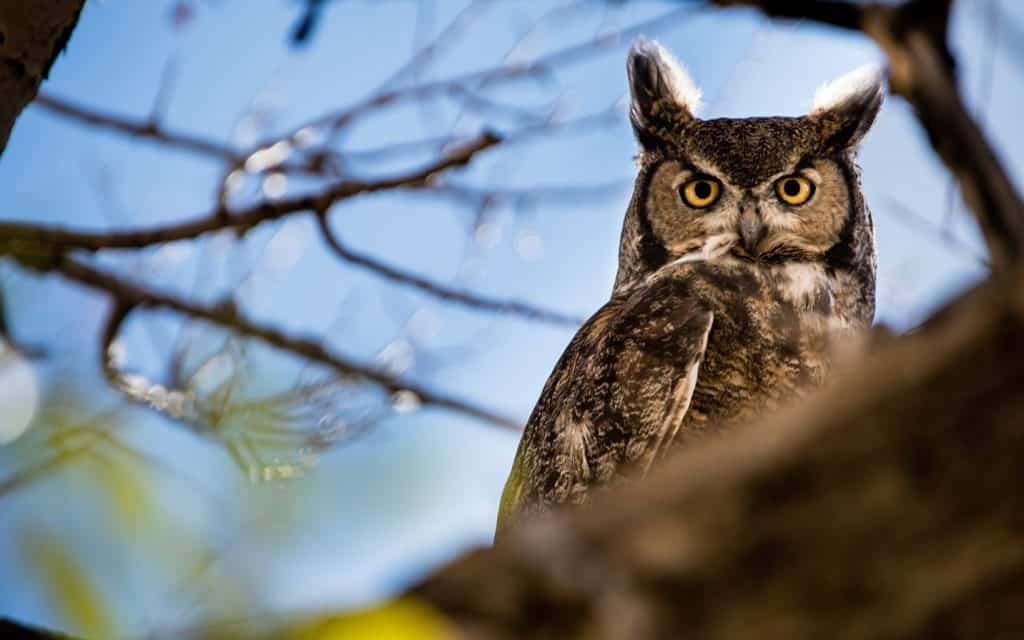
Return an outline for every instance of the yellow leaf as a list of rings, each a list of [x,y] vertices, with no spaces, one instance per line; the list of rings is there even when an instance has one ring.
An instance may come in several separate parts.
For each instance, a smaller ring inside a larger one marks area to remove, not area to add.
[[[133,451],[126,449],[118,449],[115,442],[109,447],[95,447],[91,455],[82,459],[89,465],[81,467],[99,487],[101,494],[109,499],[113,507],[117,523],[123,529],[133,531],[150,522],[151,504],[148,475],[143,463],[132,457]]]
[[[40,583],[44,588],[54,609],[67,623],[68,628],[74,633],[89,638],[116,638],[118,634],[114,620],[102,597],[81,566],[66,547],[51,536],[40,532],[34,532],[23,537],[28,556],[40,575]]]
[[[456,635],[453,628],[443,614],[427,603],[415,598],[405,597],[382,605],[356,612],[320,619],[299,630],[294,637],[298,640],[452,640]]]

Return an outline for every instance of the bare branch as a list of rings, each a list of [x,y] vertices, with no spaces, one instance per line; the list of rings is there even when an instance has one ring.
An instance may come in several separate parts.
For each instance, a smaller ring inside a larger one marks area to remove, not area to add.
[[[454,150],[438,161],[423,169],[407,175],[375,182],[343,181],[319,194],[265,203],[231,214],[220,209],[192,221],[139,231],[81,232],[17,223],[0,223],[0,238],[7,237],[6,242],[0,242],[0,254],[12,255],[46,270],[46,264],[66,249],[90,249],[136,248],[162,243],[194,238],[212,231],[234,228],[244,232],[261,223],[303,211],[325,212],[337,201],[364,193],[389,189],[421,187],[439,172],[468,163],[474,155],[498,143],[500,139],[492,134],[486,133],[476,139]],[[323,223],[325,239],[336,254],[347,262],[358,265],[390,280],[411,286],[440,299],[473,308],[567,326],[579,326],[581,319],[516,301],[495,299],[449,288],[410,272],[405,272],[343,247]]]
[[[171,310],[193,319],[205,321],[327,366],[344,375],[371,382],[392,393],[405,392],[414,394],[422,404],[446,409],[503,427],[519,429],[522,425],[516,420],[471,403],[389,375],[373,367],[332,353],[313,339],[289,336],[278,330],[257,324],[247,319],[234,307],[224,306],[212,308],[189,302],[173,295],[154,291],[99,269],[64,254],[50,268],[71,280],[108,294],[116,306],[112,319],[105,328],[104,339],[107,346],[129,310],[137,308],[161,308]],[[107,357],[105,348],[102,357]]]
[[[495,0],[477,0],[468,4],[455,15],[437,34],[431,41],[417,50],[404,65],[397,70],[380,85],[384,88],[399,83],[407,77],[421,72],[434,61],[443,50],[457,41],[460,34],[492,5]]]
[[[501,132],[503,149],[518,144],[527,143],[542,136],[547,139],[559,134],[586,132],[613,124],[624,122],[622,111],[618,107],[618,100],[595,112],[568,119],[562,120],[550,118],[546,122],[525,125],[518,128]],[[455,143],[459,138],[453,135],[440,135],[374,147],[346,150],[343,154],[345,158],[365,161],[388,160],[413,152],[438,148]]]
[[[194,238],[215,231],[234,228],[243,233],[260,224],[301,212],[326,210],[338,201],[364,194],[393,189],[422,187],[440,172],[469,163],[475,155],[499,143],[501,139],[492,133],[486,132],[467,143],[450,151],[441,158],[421,169],[393,177],[371,181],[342,180],[318,193],[273,201],[265,201],[238,211],[229,211],[222,207],[186,222],[160,226],[151,229],[99,232],[78,231],[20,223],[0,223],[0,255],[35,250],[44,256],[74,248],[90,250],[136,248]]]
[[[330,227],[325,214],[317,217],[324,238],[328,245],[338,257],[347,262],[361,267],[375,274],[397,283],[412,287],[439,299],[472,308],[498,313],[514,315],[533,320],[574,327],[583,323],[581,318],[543,309],[518,301],[491,298],[452,288],[431,281],[417,274],[399,269],[366,255],[354,251],[342,244]]]
[[[949,230],[943,228],[894,198],[888,198],[887,207],[897,210],[891,218],[912,227],[922,230],[934,239],[946,245],[974,261],[978,264],[987,268],[992,268],[987,256],[979,255],[976,249]]]
[[[62,633],[28,625],[9,618],[0,618],[0,632],[4,637],[17,638],[24,640],[75,640],[71,637]]]
[[[36,104],[52,112],[89,125],[111,129],[130,136],[151,140],[164,145],[227,161],[234,164],[239,163],[242,155],[228,146],[185,133],[169,131],[155,119],[139,120],[94,110],[57,97],[44,94],[35,99]]]
[[[442,80],[424,83],[377,93],[343,110],[322,116],[299,127],[328,127],[337,130],[359,118],[382,107],[448,93],[459,95],[469,87],[476,88],[549,74],[554,68],[582,60],[597,51],[636,35],[665,29],[699,10],[698,6],[688,6],[667,12],[649,20],[643,21],[612,33],[601,34],[589,40],[560,49],[531,61],[519,63],[511,63]]]

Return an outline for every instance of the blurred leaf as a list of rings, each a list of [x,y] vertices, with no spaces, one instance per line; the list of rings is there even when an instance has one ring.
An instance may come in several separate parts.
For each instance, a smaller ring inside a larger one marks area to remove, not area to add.
[[[135,531],[151,522],[152,500],[149,488],[151,479],[145,461],[137,459],[137,453],[127,447],[119,446],[115,439],[111,438],[103,443],[93,447],[89,454],[82,459],[82,468],[97,485],[102,494],[108,498],[113,507],[119,528]]]
[[[180,376],[191,422],[197,430],[221,441],[236,464],[252,482],[269,482],[295,479],[302,476],[317,463],[317,454],[329,447],[362,434],[389,410],[380,397],[358,382],[321,375],[311,379],[299,379],[287,386],[271,383],[265,364],[252,354],[247,344],[236,339],[227,339],[214,351],[195,355],[183,352]]]
[[[10,460],[15,461],[14,472],[0,479],[0,496],[18,490],[35,481],[51,476],[69,462],[79,460],[112,432],[120,427],[121,414],[116,411],[94,412],[83,398],[78,397],[70,390],[59,386],[48,392],[40,404],[39,409],[31,426],[17,441],[6,446],[3,453],[11,455]]]
[[[435,640],[454,639],[457,635],[445,616],[430,605],[416,598],[406,597],[367,610],[321,619],[298,631],[294,636],[297,640]]]
[[[115,638],[119,636],[111,608],[107,606],[97,588],[87,577],[87,573],[65,546],[51,535],[37,531],[24,536],[22,543],[25,548],[30,562],[39,573],[39,583],[45,590],[55,610],[66,622],[68,627],[88,638]]]

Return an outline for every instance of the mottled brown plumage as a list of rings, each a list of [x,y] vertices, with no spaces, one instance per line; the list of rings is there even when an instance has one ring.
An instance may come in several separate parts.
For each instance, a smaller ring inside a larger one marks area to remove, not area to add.
[[[773,408],[821,382],[828,371],[831,344],[841,336],[870,325],[874,314],[875,250],[870,214],[862,199],[853,155],[881,105],[880,74],[859,70],[846,85],[831,85],[811,115],[798,118],[698,119],[693,112],[700,94],[661,46],[641,40],[630,53],[628,67],[632,96],[631,118],[641,149],[635,190],[624,223],[617,275],[612,298],[580,329],[556,365],[527,424],[502,500],[499,530],[521,514],[542,511],[556,504],[584,502],[592,491],[631,471],[641,475],[668,449]]]

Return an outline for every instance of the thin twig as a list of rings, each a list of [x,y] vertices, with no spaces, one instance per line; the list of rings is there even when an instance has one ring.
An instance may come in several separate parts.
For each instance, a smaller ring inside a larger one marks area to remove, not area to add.
[[[530,124],[514,129],[500,131],[503,149],[519,144],[530,142],[542,136],[548,141],[554,135],[585,132],[625,121],[622,110],[617,99],[606,107],[594,112],[563,120],[551,119],[541,123]],[[439,135],[379,146],[344,150],[343,155],[346,159],[365,161],[387,161],[400,156],[420,151],[435,149],[455,143],[461,138],[453,135]]]
[[[91,250],[135,248],[195,238],[217,230],[234,229],[245,232],[258,225],[300,212],[325,210],[338,201],[364,194],[402,188],[415,188],[424,186],[436,175],[446,170],[467,164],[477,154],[499,143],[501,139],[492,133],[486,132],[421,169],[389,178],[370,181],[342,180],[315,194],[264,202],[233,212],[220,207],[209,213],[185,222],[163,225],[148,229],[98,232],[80,231],[22,223],[0,223],[0,255],[13,254],[26,245],[44,252],[61,251],[74,248]]]
[[[0,255],[9,254],[27,265],[46,270],[50,261],[67,249],[85,249],[92,250],[146,247],[150,245],[194,238],[213,231],[231,228],[245,231],[259,224],[302,211],[322,212],[328,210],[337,201],[360,194],[383,190],[424,186],[441,171],[468,163],[474,155],[498,143],[501,139],[491,133],[485,133],[476,139],[456,149],[424,169],[405,175],[373,182],[343,181],[319,194],[260,204],[228,215],[221,209],[188,222],[138,231],[83,232],[43,227],[22,223],[0,223],[0,238],[7,237],[6,243],[0,241]],[[352,252],[343,246],[330,234],[324,236],[337,255],[348,262],[356,264],[390,280],[411,286],[440,299],[473,308],[567,326],[578,326],[582,319],[515,301],[495,299],[453,289],[409,272],[405,272],[367,256]]]
[[[409,76],[419,74],[428,66],[435,61],[444,48],[449,47],[458,41],[460,34],[475,20],[494,4],[495,0],[477,0],[468,4],[457,13],[437,34],[431,41],[417,50],[404,65],[397,70],[380,85],[381,91],[400,82]]]
[[[413,272],[404,271],[366,255],[354,251],[342,244],[330,227],[325,214],[317,217],[323,237],[328,245],[339,258],[351,264],[357,265],[391,281],[415,288],[436,298],[472,308],[498,313],[514,315],[533,320],[574,327],[578,327],[583,322],[580,318],[542,309],[517,301],[492,298],[452,288],[429,280]]]
[[[897,212],[891,218],[907,225],[923,230],[936,240],[968,257],[981,266],[991,269],[991,264],[986,256],[978,254],[977,250],[952,232],[947,230],[893,198],[889,198],[886,205]]]
[[[542,185],[527,187],[505,187],[477,186],[455,183],[440,184],[420,193],[427,196],[436,195],[453,199],[477,206],[483,202],[520,204],[545,202],[550,203],[554,202],[575,205],[591,202],[603,202],[615,194],[621,193],[631,185],[629,181],[619,180],[587,185]]]
[[[300,126],[296,130],[306,127],[329,127],[336,130],[345,126],[360,117],[379,108],[413,100],[449,93],[459,87],[479,88],[505,82],[547,75],[555,68],[585,59],[596,50],[603,49],[636,35],[664,29],[699,10],[700,6],[688,6],[667,12],[656,17],[607,34],[601,34],[589,40],[560,49],[528,62],[510,63],[441,80],[428,82],[377,93],[343,110],[319,117]]]
[[[127,117],[103,112],[72,103],[64,99],[41,93],[33,103],[50,111],[87,124],[110,129],[135,137],[153,140],[162,144],[236,163],[240,161],[241,155],[228,146],[189,134],[170,131],[154,120],[133,120]]]
[[[320,343],[311,339],[290,336],[276,329],[260,325],[247,319],[236,309],[224,306],[208,307],[190,302],[173,295],[152,290],[91,266],[83,261],[64,255],[51,268],[69,279],[108,294],[118,310],[140,308],[161,308],[173,311],[193,319],[205,321],[327,366],[341,374],[372,382],[391,393],[409,392],[415,395],[422,404],[453,411],[510,429],[521,429],[521,422],[480,406],[387,374],[374,367],[331,353]],[[109,324],[104,340],[112,340],[110,326],[118,327],[124,316],[117,310],[114,316],[117,321]]]

